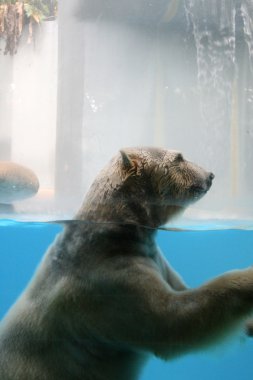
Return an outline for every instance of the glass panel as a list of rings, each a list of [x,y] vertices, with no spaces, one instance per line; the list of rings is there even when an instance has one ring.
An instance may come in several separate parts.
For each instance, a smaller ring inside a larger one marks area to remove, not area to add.
[[[215,173],[215,180],[209,193],[186,212],[186,218],[203,219],[244,219],[248,225],[252,217],[252,195],[253,191],[252,162],[252,137],[253,89],[252,62],[253,56],[252,21],[253,9],[251,1],[158,0],[154,1],[138,0],[83,0],[59,1],[58,18],[50,17],[43,21],[35,34],[35,24],[31,43],[27,45],[27,40],[31,40],[31,24],[24,25],[22,35],[15,55],[3,54],[6,42],[2,37],[0,89],[0,158],[4,161],[12,161],[33,170],[41,184],[36,196],[23,200],[13,201],[11,206],[1,205],[2,217],[26,220],[57,220],[71,218],[77,211],[85,194],[97,173],[120,148],[130,146],[156,146],[182,151],[186,158]]]

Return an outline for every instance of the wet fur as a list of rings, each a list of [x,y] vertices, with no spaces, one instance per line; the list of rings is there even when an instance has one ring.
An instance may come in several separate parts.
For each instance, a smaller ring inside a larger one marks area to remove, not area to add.
[[[187,161],[177,152],[151,148],[132,148],[124,150],[115,157],[97,177],[76,217],[57,238],[46,254],[32,281],[2,322],[0,330],[0,380],[132,380],[137,379],[141,369],[150,354],[167,359],[205,347],[220,339],[245,320],[253,308],[253,268],[224,274],[196,289],[188,289],[183,281],[165,260],[155,242],[156,228],[203,196],[210,188],[213,175]]]

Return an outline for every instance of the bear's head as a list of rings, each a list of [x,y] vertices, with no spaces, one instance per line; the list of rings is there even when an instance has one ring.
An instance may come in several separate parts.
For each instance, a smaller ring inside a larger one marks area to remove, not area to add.
[[[156,215],[160,219],[159,224],[163,224],[172,216],[187,207],[188,205],[197,201],[204,196],[211,186],[214,174],[206,171],[197,165],[184,159],[181,153],[176,151],[157,148],[127,148],[120,151],[122,169],[125,177],[124,186],[126,193],[132,194],[132,199],[135,198],[144,205],[145,203],[148,214]]]
[[[136,148],[126,148],[121,150],[100,173],[91,187],[87,195],[82,208],[78,216],[89,220],[104,221],[118,221],[125,223],[129,223],[140,224],[156,228],[180,212],[191,203],[195,202],[201,198],[209,189],[215,175],[184,159],[181,153],[175,151],[158,148],[144,147],[138,147]]]

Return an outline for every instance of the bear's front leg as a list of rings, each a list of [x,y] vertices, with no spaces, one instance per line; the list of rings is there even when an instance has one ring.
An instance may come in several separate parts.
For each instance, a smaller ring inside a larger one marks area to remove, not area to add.
[[[95,276],[93,275],[85,296],[75,305],[86,311],[83,322],[96,336],[100,336],[103,340],[117,345],[135,350],[148,351],[165,358],[176,356],[195,350],[199,350],[222,339],[228,334],[232,334],[235,328],[242,325],[253,311],[253,269],[239,270],[222,275],[196,289],[175,291],[165,282],[152,263],[140,258],[121,265],[106,262],[106,268],[100,267]],[[70,306],[72,311],[74,306]]]
[[[157,249],[155,260],[160,270],[160,272],[163,278],[167,283],[173,290],[180,291],[187,290],[188,288],[186,284],[182,278],[168,262],[165,258],[163,254],[160,249]]]

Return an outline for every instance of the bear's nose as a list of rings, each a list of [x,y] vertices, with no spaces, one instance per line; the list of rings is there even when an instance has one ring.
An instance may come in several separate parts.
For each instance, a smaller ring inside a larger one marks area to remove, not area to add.
[[[211,172],[210,172],[207,178],[207,185],[209,189],[212,184],[212,180],[214,179],[215,175]]]

